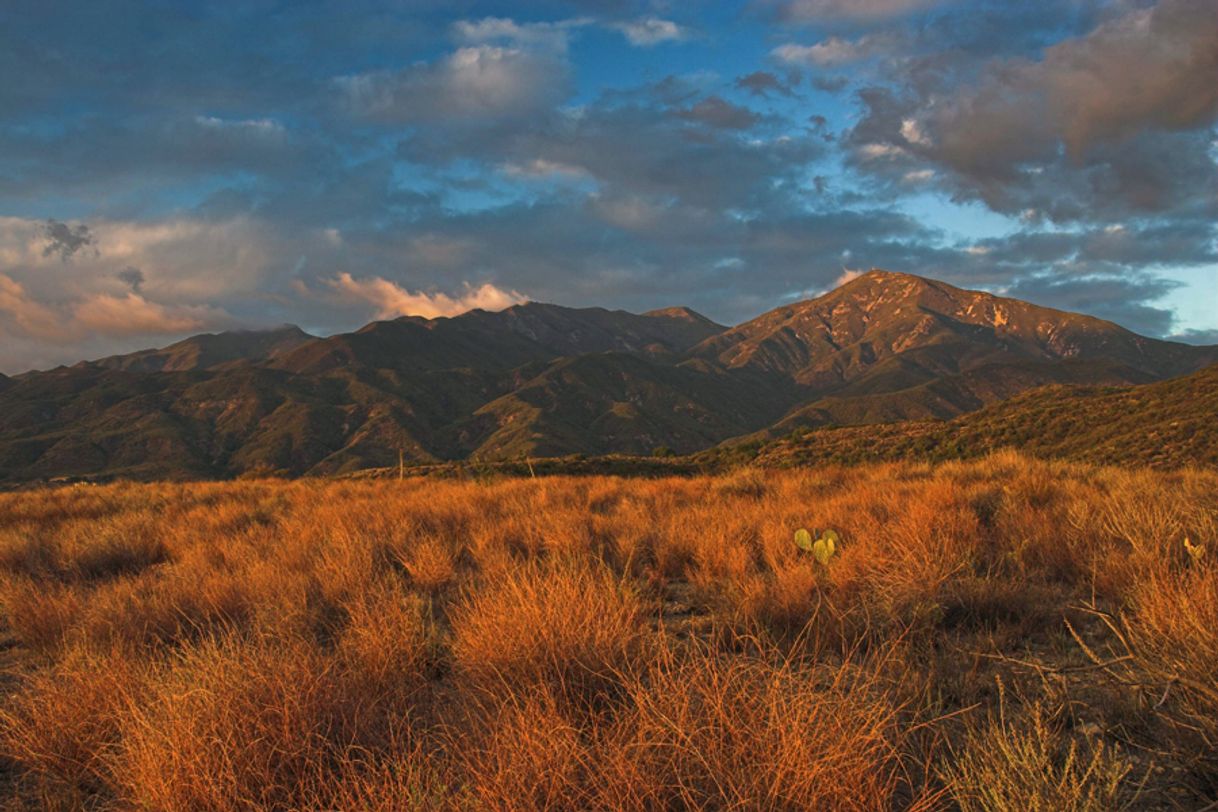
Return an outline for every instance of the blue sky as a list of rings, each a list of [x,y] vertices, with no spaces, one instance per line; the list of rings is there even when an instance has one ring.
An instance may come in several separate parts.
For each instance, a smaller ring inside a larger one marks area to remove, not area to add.
[[[159,344],[196,332],[291,322],[324,334],[403,314],[446,315],[528,299],[639,310],[684,303],[728,324],[832,287],[848,271],[876,267],[916,273],[1108,318],[1144,334],[1218,344],[1218,133],[1218,4],[1215,0],[966,2],[922,0],[743,0],[733,3],[610,0],[507,2],[63,2],[14,0],[0,9],[0,370],[8,373]]]

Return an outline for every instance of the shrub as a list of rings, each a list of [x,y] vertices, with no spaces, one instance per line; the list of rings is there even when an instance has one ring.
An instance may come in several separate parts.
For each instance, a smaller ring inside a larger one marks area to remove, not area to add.
[[[532,683],[544,683],[554,688],[567,700],[595,701],[620,683],[622,673],[637,665],[644,655],[645,636],[642,624],[642,602],[629,587],[617,581],[607,567],[571,562],[548,564],[526,564],[471,594],[452,611],[452,655],[464,681],[482,691],[508,695]]]
[[[994,810],[1025,810],[1029,812],[1112,812],[1128,807],[1130,799],[1123,786],[1132,766],[1116,750],[1096,738],[1083,747],[1051,728],[1040,707],[1036,705],[1020,724],[1008,723],[1001,717],[970,729],[958,749],[955,761],[943,771],[953,797],[963,812],[990,812]]]

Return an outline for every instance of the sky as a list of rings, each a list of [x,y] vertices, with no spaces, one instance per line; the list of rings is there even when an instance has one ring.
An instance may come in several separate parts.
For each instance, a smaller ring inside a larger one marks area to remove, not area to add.
[[[12,373],[168,343],[190,334],[292,323],[322,335],[400,315],[440,316],[531,300],[634,311],[684,304],[728,325],[827,290],[855,272],[879,266],[1110,319],[1141,334],[1218,344],[1218,0],[1000,0],[538,0],[514,3],[473,0],[170,2],[6,0],[0,10],[0,372]]]

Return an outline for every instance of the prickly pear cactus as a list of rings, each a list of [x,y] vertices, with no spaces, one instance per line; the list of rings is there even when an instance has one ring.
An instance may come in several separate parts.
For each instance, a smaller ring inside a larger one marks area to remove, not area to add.
[[[830,529],[825,530],[820,536],[814,540],[812,534],[807,530],[802,528],[795,532],[795,545],[805,552],[810,552],[821,565],[828,566],[829,562],[835,554],[840,538],[834,530]]]
[[[828,529],[821,536],[813,545],[812,552],[817,561],[824,566],[828,566],[829,562],[836,552],[837,543],[840,539],[835,531]]]

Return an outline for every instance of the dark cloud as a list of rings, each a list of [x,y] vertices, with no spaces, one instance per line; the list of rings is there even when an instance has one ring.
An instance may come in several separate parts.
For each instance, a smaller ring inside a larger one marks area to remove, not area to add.
[[[769,71],[757,71],[740,77],[736,80],[735,87],[756,96],[764,97],[772,94],[789,97],[793,95],[794,87],[798,82],[798,75],[788,81]]]
[[[96,246],[96,240],[88,225],[83,223],[72,225],[52,219],[43,224],[43,233],[46,241],[42,252],[44,257],[58,256],[61,261],[66,263],[82,250]]]
[[[687,109],[678,111],[677,115],[687,120],[698,122],[714,127],[740,130],[749,129],[761,119],[757,114],[745,107],[730,103],[718,96],[711,96],[701,100]]]
[[[858,168],[891,180],[922,164],[943,169],[942,183],[955,197],[979,199],[995,211],[1049,218],[1057,222],[1114,220],[1201,207],[1218,179],[1211,154],[1213,135],[1208,130],[1218,113],[1218,14],[1208,0],[1164,0],[1152,8],[1137,8],[1103,22],[1091,32],[1047,47],[1039,58],[998,59],[983,65],[975,78],[962,78],[960,68],[939,71],[936,78],[898,88],[874,86],[859,93],[866,114],[850,135]],[[869,161],[882,147],[890,161]]]
[[[116,274],[116,278],[131,288],[134,293],[140,293],[143,285],[146,280],[144,273],[140,269],[130,266],[128,266]]]
[[[819,75],[810,79],[810,84],[816,89],[826,93],[838,93],[844,89],[849,85],[849,80],[843,76],[833,76]]]
[[[1209,346],[1218,345],[1218,329],[1189,329],[1184,331],[1170,335],[1169,339],[1189,344]]]
[[[562,111],[479,131],[419,130],[403,141],[398,156],[417,164],[432,166],[474,160],[493,167],[531,167],[539,164],[586,176],[603,195],[644,200],[663,207],[672,203],[719,212],[781,210],[798,204],[806,191],[802,180],[807,164],[825,154],[821,139],[766,132],[747,139],[725,125],[745,123],[735,107],[702,100],[690,103],[694,90],[668,80],[631,91],[606,94],[575,111]],[[692,109],[700,122],[713,117],[718,127],[693,126],[687,120]]]

